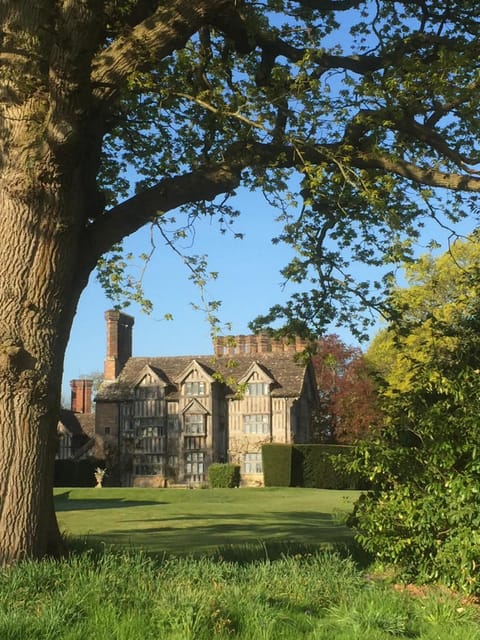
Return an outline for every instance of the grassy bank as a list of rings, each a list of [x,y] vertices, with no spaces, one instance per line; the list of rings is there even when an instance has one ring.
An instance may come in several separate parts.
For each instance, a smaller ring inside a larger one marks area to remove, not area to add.
[[[459,596],[437,589],[411,591],[377,579],[345,555],[345,544],[352,540],[339,515],[351,510],[355,493],[298,489],[258,489],[227,490],[57,489],[56,506],[62,529],[69,534],[79,550],[63,561],[26,562],[0,570],[0,640],[159,640],[380,640],[404,638],[423,640],[480,640],[480,617],[477,606],[463,602]],[[344,542],[342,554],[330,551]]]
[[[196,560],[189,558],[152,559],[137,553],[82,554],[63,562],[30,562],[0,571],[0,639],[10,640],[83,640],[88,637],[97,640],[264,640],[382,640],[390,638],[417,638],[423,640],[480,640],[479,618],[476,609],[447,594],[432,592],[420,598],[373,581],[361,574],[352,561],[329,553],[283,558],[277,561],[228,562],[205,558]]]

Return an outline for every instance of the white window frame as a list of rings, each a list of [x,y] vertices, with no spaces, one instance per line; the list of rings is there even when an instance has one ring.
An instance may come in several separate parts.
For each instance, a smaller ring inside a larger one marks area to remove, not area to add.
[[[190,451],[185,454],[185,476],[189,479],[196,481],[202,481],[205,476],[205,463],[206,457],[205,452],[201,451]]]
[[[165,455],[161,453],[158,452],[154,453],[140,453],[134,456],[133,464],[134,470],[134,475],[139,476],[149,476],[164,475],[165,471]]]
[[[149,455],[164,454],[166,445],[165,438],[165,428],[163,425],[155,424],[153,425],[144,425],[140,426],[135,429],[135,436],[137,444],[137,451]]]
[[[248,382],[246,389],[246,396],[268,396],[270,392],[270,387],[269,383],[263,382]]]
[[[206,434],[206,422],[205,415],[200,413],[188,413],[184,415],[184,434],[189,435],[196,436],[194,435],[205,436]]]

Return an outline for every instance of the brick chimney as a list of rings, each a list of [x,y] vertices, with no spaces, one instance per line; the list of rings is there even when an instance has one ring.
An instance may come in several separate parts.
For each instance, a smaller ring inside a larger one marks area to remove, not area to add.
[[[132,356],[132,330],[134,323],[134,317],[115,310],[107,310],[105,314],[107,335],[106,356],[104,367],[104,377],[105,381],[112,381],[116,379],[126,362]]]
[[[224,355],[224,344],[225,340],[223,336],[215,336],[213,339],[214,353],[216,357],[220,357]]]
[[[92,393],[93,381],[86,379],[75,379],[70,381],[71,391],[71,410],[76,413],[89,414],[92,412]]]

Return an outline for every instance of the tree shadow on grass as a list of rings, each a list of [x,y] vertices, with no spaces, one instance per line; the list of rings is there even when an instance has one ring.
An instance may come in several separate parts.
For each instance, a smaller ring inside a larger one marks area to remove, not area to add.
[[[127,500],[120,498],[94,499],[72,499],[68,496],[71,492],[67,491],[56,495],[54,502],[56,512],[93,510],[134,507],[143,506],[149,506],[167,504],[166,502],[137,500],[139,501]]]
[[[309,544],[294,540],[277,541],[273,540],[258,541],[254,543],[233,544],[220,547],[211,555],[212,559],[241,564],[251,564],[262,560],[273,561],[286,557],[293,557],[297,558],[311,556],[320,553],[329,553],[336,554],[345,559],[349,558],[361,569],[365,569],[371,565],[372,557],[363,550],[354,539],[348,541],[330,544],[323,542]]]
[[[338,525],[332,519],[332,514],[318,513],[316,519],[292,522],[287,513],[273,521],[268,514],[261,518],[252,519],[246,522],[243,513],[227,517],[210,516],[202,515],[202,524],[187,527],[177,526],[170,518],[162,522],[159,518],[157,527],[154,518],[149,519],[153,526],[140,527],[140,520],[134,527],[129,520],[130,528],[114,528],[92,535],[93,540],[101,540],[108,545],[142,549],[151,554],[187,556],[192,555],[196,556],[211,555],[221,549],[243,549],[253,544],[258,546],[258,542],[276,546],[285,544],[316,549],[327,546],[331,547],[337,545],[343,546],[352,542],[352,532],[347,527]],[[184,520],[192,521],[191,517]]]
[[[299,526],[312,526],[317,527],[324,524],[330,528],[336,525],[336,518],[332,513],[314,512],[309,511],[307,512],[266,512],[262,514],[254,513],[248,515],[244,512],[233,513],[231,512],[219,512],[207,514],[205,512],[170,515],[163,517],[150,516],[133,519],[128,518],[128,522],[135,523],[139,523],[157,520],[162,523],[186,522],[203,521],[207,520],[216,521],[220,520],[227,521],[249,520],[255,522],[287,522],[291,525],[297,522]],[[184,526],[178,528],[184,530]],[[136,532],[142,529],[135,529]]]
[[[171,557],[188,557],[197,558],[208,557],[214,560],[248,564],[259,561],[272,560],[290,556],[305,556],[325,552],[336,553],[343,557],[349,557],[361,568],[366,568],[372,560],[354,540],[352,529],[337,522],[333,514],[319,512],[315,514],[295,513],[276,513],[274,521],[271,514],[258,515],[247,521],[244,514],[204,514],[163,518],[151,517],[126,521],[127,528],[115,528],[86,536],[81,544],[85,548],[110,549],[115,553],[124,550],[134,552],[141,551],[156,561]],[[184,522],[195,522],[199,524],[191,526],[182,526]],[[125,503],[119,500],[115,506],[122,507]],[[141,526],[142,521],[154,526]],[[134,507],[145,504],[133,502]]]

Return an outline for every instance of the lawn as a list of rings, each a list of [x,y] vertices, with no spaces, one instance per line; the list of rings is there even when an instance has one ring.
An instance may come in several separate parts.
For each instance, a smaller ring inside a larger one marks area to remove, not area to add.
[[[200,489],[194,490],[178,489],[104,488],[100,489],[56,489],[56,509],[61,530],[72,537],[87,537],[94,542],[101,541],[109,545],[141,548],[150,552],[183,555],[193,554],[200,555],[210,554],[223,546],[265,543],[291,543],[295,545],[317,546],[325,544],[348,543],[351,539],[351,532],[342,522],[342,517],[350,511],[358,492],[287,488]]]
[[[339,517],[351,509],[357,493],[301,489],[179,490],[181,489],[56,489],[56,505],[61,528],[69,535],[107,544],[80,545],[82,551],[62,560],[26,561],[10,567],[0,567],[0,640],[159,640],[385,640],[480,640],[479,607],[444,589],[409,589],[393,584],[387,573],[378,576],[358,567],[352,559],[328,549],[313,553],[301,546],[328,547],[333,543],[348,543],[352,536]],[[287,543],[292,545],[276,560],[270,552]]]

